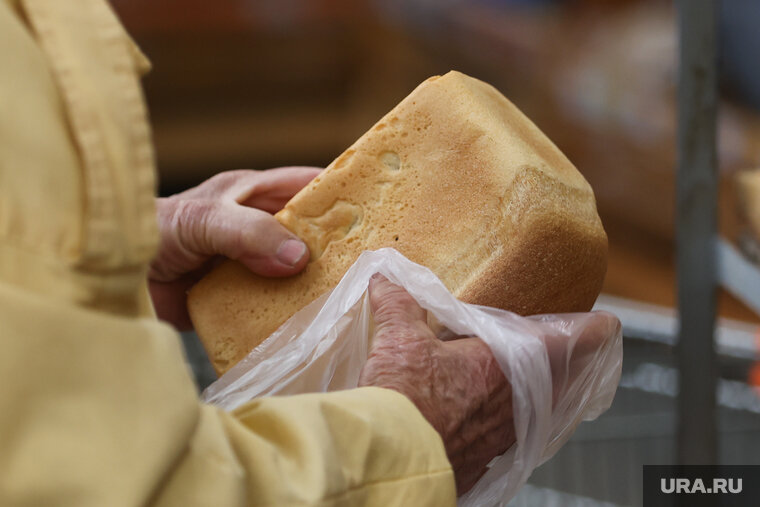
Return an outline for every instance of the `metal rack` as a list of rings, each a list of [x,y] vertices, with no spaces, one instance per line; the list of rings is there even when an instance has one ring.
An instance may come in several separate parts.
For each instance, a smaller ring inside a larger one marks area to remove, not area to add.
[[[737,464],[753,464],[760,449],[760,401],[755,390],[745,383],[743,374],[758,360],[756,325],[716,318],[716,291],[722,286],[760,315],[760,270],[717,233],[718,172],[717,167],[716,120],[718,103],[717,46],[718,0],[677,0],[680,40],[676,238],[678,308],[673,309],[602,295],[594,308],[609,310],[621,319],[626,342],[624,369],[614,405],[598,419],[580,426],[566,446],[555,457],[533,473],[530,487],[525,487],[511,505],[642,505],[642,464],[720,464],[722,460]]]
[[[718,452],[716,409],[717,370],[715,333],[716,325],[716,289],[722,286],[760,314],[760,270],[717,234],[717,206],[718,184],[716,136],[716,119],[718,99],[717,30],[718,0],[678,0],[679,41],[678,152],[676,211],[676,245],[679,317],[677,351],[679,373],[677,461],[681,464],[718,464]]]
[[[679,45],[678,122],[676,204],[676,262],[679,323],[677,350],[680,389],[677,404],[677,459],[680,464],[716,464],[718,456],[716,402],[717,363],[714,348],[714,333],[716,314],[717,265],[714,245],[717,237],[717,195],[718,191],[716,129],[718,69],[717,64],[717,0],[678,0]]]

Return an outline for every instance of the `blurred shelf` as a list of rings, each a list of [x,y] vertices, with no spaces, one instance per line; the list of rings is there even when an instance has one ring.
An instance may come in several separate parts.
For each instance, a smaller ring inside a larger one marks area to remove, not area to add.
[[[649,341],[673,347],[677,344],[678,318],[675,308],[650,304],[601,293],[593,310],[604,310],[614,314],[622,321],[624,337]],[[717,323],[715,343],[717,353],[722,356],[749,361],[760,360],[758,352],[758,341],[760,337],[760,324],[724,318],[720,318]]]
[[[722,238],[717,238],[716,242],[717,254],[717,276],[719,283],[747,306],[760,316],[760,267],[746,258],[739,250]]]

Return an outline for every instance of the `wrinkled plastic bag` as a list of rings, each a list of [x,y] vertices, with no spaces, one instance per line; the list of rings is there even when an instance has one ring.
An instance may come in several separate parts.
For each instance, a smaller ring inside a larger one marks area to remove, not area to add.
[[[524,318],[503,310],[467,304],[457,300],[431,271],[410,261],[394,249],[386,248],[363,253],[334,290],[320,297],[293,316],[265,341],[203,392],[203,399],[229,411],[258,396],[332,391],[356,387],[362,367],[367,358],[373,326],[367,289],[371,276],[378,272],[402,287],[452,335],[476,335],[488,344],[511,385],[513,393],[513,417],[516,442],[506,453],[492,461],[487,472],[470,491],[459,499],[459,505],[504,505],[514,496],[536,467],[551,457],[567,440],[581,421],[594,419],[610,406],[621,374],[622,356],[622,338],[619,324],[596,334],[606,339],[590,344],[583,335],[590,318],[588,314],[546,315]]]

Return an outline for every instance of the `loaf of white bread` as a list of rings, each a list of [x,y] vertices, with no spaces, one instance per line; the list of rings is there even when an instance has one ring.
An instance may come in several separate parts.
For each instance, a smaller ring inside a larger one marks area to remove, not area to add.
[[[340,156],[274,216],[307,243],[311,259],[303,272],[291,278],[264,279],[231,260],[217,267],[192,289],[187,300],[192,321],[217,372],[222,374],[251,351],[297,311],[334,286],[363,251],[392,246],[412,261],[429,267],[456,296],[465,302],[501,308],[521,314],[589,311],[599,293],[606,270],[607,238],[597,213],[593,190],[573,165],[536,126],[492,86],[456,71],[427,79]]]

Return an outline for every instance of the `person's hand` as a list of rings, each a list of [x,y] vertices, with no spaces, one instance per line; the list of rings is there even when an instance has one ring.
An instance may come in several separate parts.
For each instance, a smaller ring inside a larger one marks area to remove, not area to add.
[[[376,325],[376,329],[368,359],[361,373],[359,385],[389,388],[405,395],[411,400],[441,436],[454,471],[459,496],[470,489],[484,472],[491,459],[505,452],[515,441],[512,419],[512,397],[510,387],[488,346],[478,338],[462,338],[450,341],[440,341],[426,324],[426,312],[402,289],[377,274],[369,283],[370,302]]]
[[[160,237],[159,252],[150,266],[149,277],[151,296],[159,318],[174,324],[179,330],[191,328],[186,306],[186,291],[212,267],[217,255],[237,260],[257,274],[274,277],[290,276],[299,272],[307,265],[309,254],[306,245],[271,216],[284,207],[288,200],[319,174],[320,169],[308,167],[289,167],[264,171],[240,170],[220,173],[196,187],[170,197],[156,199]]]
[[[359,385],[389,388],[407,396],[441,436],[455,475],[458,496],[467,492],[487,470],[486,466],[493,458],[502,454],[515,442],[511,388],[490,349],[483,341],[475,337],[463,337],[449,341],[441,341],[427,325],[425,311],[402,289],[376,274],[369,283],[370,302],[376,325],[369,356],[360,375]],[[544,336],[551,368],[555,402],[567,383],[592,357],[604,340],[614,334],[618,321],[609,313],[584,314],[583,327],[570,359],[567,355],[566,338],[557,331],[557,336]]]

